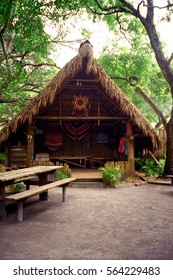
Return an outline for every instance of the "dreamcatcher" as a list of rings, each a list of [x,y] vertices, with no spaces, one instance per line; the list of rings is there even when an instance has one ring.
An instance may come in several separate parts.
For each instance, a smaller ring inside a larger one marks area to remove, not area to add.
[[[74,107],[74,111],[73,114],[79,114],[77,115],[86,114],[84,115],[88,116],[88,98],[84,96],[74,96],[74,98],[72,102]]]

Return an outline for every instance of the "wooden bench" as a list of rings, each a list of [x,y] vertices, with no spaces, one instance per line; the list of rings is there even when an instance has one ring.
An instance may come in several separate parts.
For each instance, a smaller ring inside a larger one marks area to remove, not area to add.
[[[76,180],[75,178],[68,178],[64,179],[52,182],[45,185],[39,186],[40,187],[35,187],[31,189],[19,192],[20,193],[13,194],[5,197],[6,200],[12,202],[18,202],[18,220],[19,222],[23,221],[23,204],[26,199],[37,195],[43,193],[44,193],[50,189],[56,187],[62,187],[62,202],[65,202],[66,200],[66,188],[69,184],[70,183]]]

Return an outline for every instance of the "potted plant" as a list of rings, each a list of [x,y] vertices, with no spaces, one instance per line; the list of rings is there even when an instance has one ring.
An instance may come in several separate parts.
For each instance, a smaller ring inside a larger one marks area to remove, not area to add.
[[[117,167],[110,167],[106,169],[107,168],[101,167],[100,166],[99,170],[102,171],[102,178],[104,186],[116,187],[116,185],[120,183],[119,179],[121,178],[124,172],[123,170]]]

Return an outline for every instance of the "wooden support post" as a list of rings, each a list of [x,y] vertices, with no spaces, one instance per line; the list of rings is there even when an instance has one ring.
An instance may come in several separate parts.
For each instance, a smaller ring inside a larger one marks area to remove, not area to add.
[[[60,91],[60,102],[59,107],[60,105],[59,112],[59,114],[61,118],[62,110],[62,93]],[[60,126],[62,124],[62,120],[60,118]]]
[[[29,124],[27,132],[26,147],[26,163],[27,167],[29,167],[29,163],[31,159],[32,161],[34,157],[34,132],[33,125],[31,124]]]
[[[5,201],[1,199],[1,195],[0,197],[0,218],[7,218],[7,214],[5,205]]]
[[[8,140],[8,144],[6,150],[7,159],[6,166],[11,166],[11,140]]]
[[[98,100],[98,126],[100,126],[100,95],[99,93]]]
[[[30,181],[26,181],[25,183],[26,187],[26,190],[29,190],[30,188]]]
[[[135,154],[134,147],[134,141],[132,137],[133,135],[132,123],[131,122],[127,122],[126,125],[126,133],[128,137],[128,154],[127,158],[129,165],[128,176],[133,176],[135,173],[135,163],[134,158]]]
[[[23,220],[23,200],[20,200],[18,203],[18,222],[22,222]]]
[[[66,189],[67,185],[63,185],[65,186],[62,186],[62,202],[65,202],[66,200]]]
[[[171,186],[173,186],[173,176],[171,179]]]

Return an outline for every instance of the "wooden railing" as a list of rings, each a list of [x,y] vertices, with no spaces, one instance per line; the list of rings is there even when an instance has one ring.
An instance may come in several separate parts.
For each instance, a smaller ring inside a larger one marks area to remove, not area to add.
[[[104,165],[105,169],[109,168],[110,167],[117,167],[123,170],[124,170],[125,177],[126,176],[130,176],[135,174],[133,174],[134,172],[134,167],[133,169],[134,163],[134,161],[132,160],[128,160],[130,161],[116,161],[118,162],[110,161],[105,163]]]
[[[28,167],[37,166],[54,166],[54,163],[50,161],[44,161],[30,160],[28,164]],[[57,163],[56,165],[58,165],[63,166],[61,170],[62,171],[68,174],[69,176],[70,178],[71,176],[71,169],[70,169],[68,164],[64,163],[65,164],[60,163],[62,164]],[[55,179],[55,174],[48,174],[48,181],[54,181]]]

